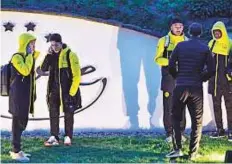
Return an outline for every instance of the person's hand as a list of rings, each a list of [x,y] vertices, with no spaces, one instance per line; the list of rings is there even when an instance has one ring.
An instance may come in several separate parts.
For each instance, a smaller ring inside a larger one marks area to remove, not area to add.
[[[53,54],[53,50],[51,46],[50,46],[47,52],[47,54],[51,54],[49,55]]]
[[[75,96],[76,92],[74,92],[71,90],[70,89],[69,94],[72,98],[73,97]]]
[[[64,102],[64,107],[66,111],[70,112],[74,112],[76,109],[75,102],[74,101],[74,97],[73,97],[69,95],[67,95],[66,97],[65,95]]]
[[[232,82],[232,71],[230,74],[226,74],[227,80],[230,82]]]

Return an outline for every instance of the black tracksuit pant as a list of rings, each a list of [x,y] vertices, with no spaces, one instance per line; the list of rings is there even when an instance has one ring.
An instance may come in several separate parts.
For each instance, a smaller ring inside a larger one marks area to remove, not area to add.
[[[215,120],[218,132],[219,131],[225,129],[223,128],[222,111],[221,105],[222,103],[222,96],[224,97],[227,114],[228,128],[228,129],[231,133],[232,131],[232,93],[228,87],[221,87],[218,91],[216,95],[217,96],[212,95],[214,110]],[[218,87],[220,87],[219,85]]]
[[[216,74],[213,78],[210,79],[209,84],[209,93],[212,94],[213,105],[214,109],[215,123],[216,121],[217,130],[219,131],[223,130],[222,110],[221,106],[222,101],[222,97],[224,97],[227,115],[228,126],[228,130],[231,131],[232,131],[232,86],[231,82],[229,82],[227,78],[226,73],[229,70],[227,69],[232,69],[231,67],[230,60],[229,61],[228,60],[228,56],[218,54],[214,56],[215,64],[217,65]],[[229,63],[229,65],[227,64],[227,60]]]
[[[49,96],[49,110],[50,122],[50,126],[51,130],[50,131],[51,135],[56,137],[57,140],[59,140],[59,125],[60,107],[61,103],[60,102],[60,98],[59,93],[55,92],[52,92]],[[64,110],[64,114],[65,132],[65,136],[69,136],[71,139],[73,135],[74,114],[74,112],[69,112],[68,110],[62,109]],[[64,107],[65,107],[64,103],[63,106]]]
[[[15,153],[17,153],[21,151],[21,137],[22,133],[26,128],[28,122],[28,118],[24,118],[13,116],[12,121],[12,144],[13,150],[11,150]]]
[[[172,108],[173,94],[168,92],[163,92],[163,120],[164,126],[166,133],[167,136],[172,136],[173,132],[172,113],[171,115]],[[185,129],[186,125],[186,122],[185,109],[184,109],[182,114],[182,118],[180,124],[182,134],[183,133]]]
[[[199,145],[200,140],[201,138],[202,130],[203,110],[203,89],[200,87],[193,87],[177,86],[174,91],[173,100],[172,116],[173,122],[174,133],[173,137],[173,141],[174,149],[177,150],[182,148],[181,139],[181,132],[180,121],[181,123],[183,113],[186,106],[187,105],[190,115],[192,124],[191,126],[190,147],[189,145],[190,152],[188,153],[192,153],[197,152]]]

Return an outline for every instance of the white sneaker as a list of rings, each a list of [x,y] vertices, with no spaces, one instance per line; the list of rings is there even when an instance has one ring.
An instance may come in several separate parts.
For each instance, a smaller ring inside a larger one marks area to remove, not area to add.
[[[72,142],[71,144],[71,140],[69,136],[65,136],[64,139],[64,145],[67,146],[71,146]]]
[[[54,146],[58,146],[59,144],[58,140],[54,137],[56,136],[51,136],[45,143],[44,141],[44,146],[49,147]]]
[[[172,143],[172,136],[169,136],[164,140],[168,143]]]
[[[20,152],[22,152],[24,156],[29,157],[31,157],[31,154],[26,153],[22,151]]]
[[[187,138],[183,135],[182,134],[181,140],[182,142],[186,142]]]
[[[165,156],[168,158],[173,158],[182,157],[184,155],[182,151],[180,150],[174,150]]]
[[[12,159],[17,161],[20,162],[29,162],[30,160],[25,154],[23,151],[21,151],[17,153],[11,152],[10,151],[10,155]]]

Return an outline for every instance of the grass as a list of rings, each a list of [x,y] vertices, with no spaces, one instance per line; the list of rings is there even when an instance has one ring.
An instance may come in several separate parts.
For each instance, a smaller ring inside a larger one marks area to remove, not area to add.
[[[31,162],[36,163],[67,163],[65,162],[72,163],[117,163],[115,162],[122,163],[126,162],[129,163],[149,163],[160,162],[164,163],[171,162],[165,156],[171,149],[171,145],[164,142],[164,137],[158,137],[154,138],[150,136],[146,136],[144,137],[140,136],[136,137],[126,136],[116,137],[118,136],[96,137],[81,137],[75,136],[73,140],[73,145],[70,147],[65,147],[61,144],[59,147],[46,148],[43,146],[44,138],[38,137],[31,137],[27,138],[23,137],[23,145],[22,149],[28,153],[32,153]],[[193,162],[224,162],[224,155],[226,151],[232,148],[232,143],[230,143],[225,139],[213,140],[208,137],[203,137],[201,143],[201,147],[199,153],[203,156]],[[10,159],[9,152],[11,149],[11,144],[10,140],[5,138],[1,138],[1,157],[2,163],[10,163],[15,162]],[[189,140],[188,142],[184,144],[184,152],[187,153]],[[176,159],[175,162],[189,162],[184,158],[182,159]]]

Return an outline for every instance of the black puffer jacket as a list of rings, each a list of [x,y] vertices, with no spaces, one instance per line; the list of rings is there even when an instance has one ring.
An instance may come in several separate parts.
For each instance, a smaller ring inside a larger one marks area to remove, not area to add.
[[[169,69],[170,73],[176,80],[176,86],[189,86],[202,87],[202,85],[203,81],[207,81],[208,79],[214,75],[215,71],[213,59],[210,51],[207,45],[203,44],[198,38],[192,38],[191,40],[182,42],[177,45],[173,52],[169,61]],[[204,70],[205,65],[206,66],[206,70]]]
[[[43,62],[40,67],[43,72],[49,71],[49,77],[47,95],[47,101],[50,106],[51,106],[58,103],[62,105],[64,106],[62,108],[64,112],[72,112],[80,108],[81,108],[81,98],[79,86],[80,83],[81,73],[79,62],[79,61],[75,53],[71,52],[71,50],[64,44],[62,49],[60,53],[56,54],[54,51],[52,54],[47,54]],[[59,102],[55,102],[49,100],[53,94],[56,94],[60,96],[60,103]],[[69,53],[69,62],[67,56]]]

